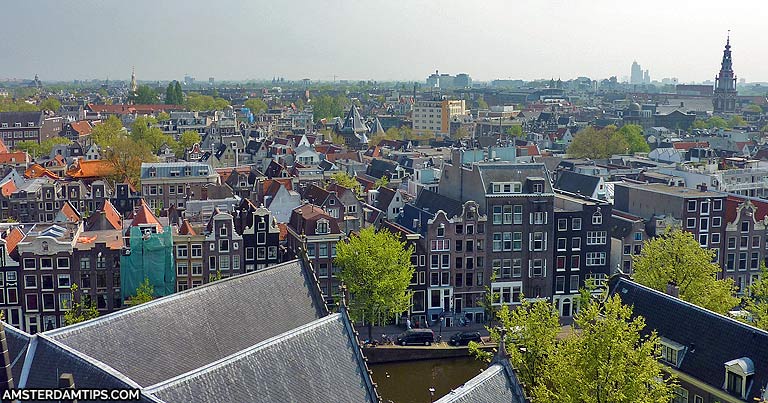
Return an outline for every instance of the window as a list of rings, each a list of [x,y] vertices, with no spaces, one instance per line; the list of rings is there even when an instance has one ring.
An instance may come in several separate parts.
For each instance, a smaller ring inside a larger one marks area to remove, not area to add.
[[[534,232],[532,235],[532,241],[531,245],[533,251],[541,251],[545,249],[546,249],[546,238],[544,233],[542,232]]]
[[[695,212],[696,210],[696,200],[689,200],[687,203],[687,211],[690,212]]]
[[[745,221],[741,223],[741,232],[749,232],[749,221]]]
[[[598,266],[605,265],[605,252],[590,252],[586,254],[586,266]]]
[[[450,240],[445,239],[441,239],[439,240],[434,240],[430,241],[431,251],[449,251],[450,249]]]
[[[245,248],[245,259],[248,260],[252,260],[254,259],[255,249],[254,247],[249,247]]]
[[[513,222],[513,206],[509,205],[505,205],[504,207],[503,205],[503,224],[512,224]]]
[[[559,293],[561,294],[565,292],[565,276],[557,276],[555,280],[555,293]]]
[[[571,249],[575,251],[576,251],[580,250],[581,240],[582,239],[578,237],[574,237],[573,239],[572,237],[572,244]]]
[[[563,231],[567,230],[567,219],[558,219],[558,231]]]
[[[601,225],[603,220],[602,215],[600,211],[596,211],[592,216],[592,224],[595,225]]]
[[[318,251],[319,249],[319,257],[323,258],[328,257],[328,247],[327,243],[320,243],[319,246]]]
[[[661,340],[661,358],[666,362],[672,365],[677,367],[679,364],[679,359],[682,351],[684,347],[683,346],[663,338]]]
[[[701,209],[701,213],[702,215],[706,215],[709,214],[709,209],[710,205],[709,201],[705,200],[706,201],[702,201],[700,205]]]
[[[696,218],[688,218],[686,222],[686,228],[695,228],[696,224]]]
[[[202,256],[202,244],[192,244],[191,247],[191,257],[196,258],[201,258]]]
[[[445,235],[445,228],[444,224],[440,224],[437,229],[436,234],[437,232],[437,237],[444,237]]]
[[[720,227],[721,225],[721,217],[712,217],[712,227]]]
[[[24,258],[23,261],[24,270],[32,270],[36,269],[36,259],[32,258]]]
[[[688,390],[678,386],[676,386],[673,394],[672,403],[688,403]]]
[[[258,245],[262,245],[266,244],[266,233],[264,232],[259,232],[255,235],[257,235],[257,242],[256,242]]]
[[[740,375],[728,370],[726,377],[726,390],[733,395],[742,396],[742,391],[743,377]]]
[[[492,249],[495,253],[502,250],[502,233],[493,233],[493,238]]]
[[[69,258],[64,257],[60,257],[58,258],[57,259],[57,268],[60,269],[69,269]]]
[[[567,239],[565,238],[558,238],[557,241],[557,249],[558,251],[562,251],[566,250],[567,245]]]
[[[223,239],[221,240],[219,240],[219,252],[229,252],[229,240]]]
[[[502,211],[502,206],[498,205],[494,206],[493,207],[493,213],[492,217],[493,221],[492,222],[497,225],[502,223],[503,222],[502,217],[503,216]]]
[[[449,269],[450,267],[450,255],[448,254],[442,254],[441,257],[441,267],[444,269]]]
[[[177,248],[177,257],[180,258],[187,258],[188,256],[188,246],[186,245],[177,245],[176,250]]]
[[[59,274],[58,276],[57,287],[60,288],[68,289],[71,285],[70,276],[69,274]]]
[[[716,211],[722,211],[722,204],[723,200],[721,199],[717,199],[713,201],[713,210]]]
[[[522,292],[522,283],[518,282],[506,282],[504,283],[493,283],[491,289],[494,297],[493,305],[508,305],[520,303],[520,296]]]
[[[729,237],[728,239],[728,243],[727,248],[730,249],[735,249],[736,247],[736,241],[735,237]]]
[[[220,256],[219,259],[219,266],[220,270],[225,271],[229,270],[230,266],[230,261],[229,256]]]
[[[580,255],[572,255],[571,258],[571,269],[574,270],[579,270],[580,268]]]
[[[706,246],[708,245],[708,234],[700,234],[699,237],[699,241],[700,245],[705,247]]]
[[[760,246],[760,236],[753,236],[752,239],[752,248],[759,248]]]
[[[532,215],[531,219],[531,223],[535,225],[541,225],[546,224],[547,220],[547,213],[545,212],[534,212],[530,214]]]
[[[579,275],[571,275],[569,281],[569,291],[570,293],[574,293],[578,292],[579,288],[579,283],[580,283],[579,279]]]
[[[523,205],[514,205],[513,210],[514,208],[513,219],[513,224],[522,224]]]
[[[48,274],[50,275],[42,275],[41,278],[41,290],[54,290],[54,286],[53,275]]]
[[[534,277],[541,277],[545,276],[544,265],[544,261],[541,259],[533,259],[531,265],[531,276]]]
[[[746,270],[747,264],[747,254],[746,252],[742,252],[740,253],[739,254],[739,263],[738,270],[742,271]]]
[[[750,265],[750,269],[758,269],[759,267],[759,253],[755,252],[753,252],[752,254],[751,252]]]
[[[522,232],[514,232],[513,235],[513,245],[512,250],[517,251],[521,251],[522,249]]]
[[[607,235],[607,231],[587,231],[587,245],[602,245],[606,244]]]
[[[268,259],[276,259],[277,257],[277,247],[275,246],[269,246],[268,249]],[[332,256],[335,256],[335,245],[333,245],[332,250]]]
[[[711,243],[716,244],[720,243],[720,233],[712,233],[711,236]]]
[[[181,262],[177,263],[177,275],[180,276],[184,276],[188,275],[188,264],[185,262]]]
[[[729,253],[727,254],[726,263],[726,270],[729,271],[734,271],[735,267],[735,254],[733,253]]]
[[[266,257],[266,248],[264,247],[258,247],[256,248],[257,254],[257,260],[264,260]],[[316,244],[310,244],[311,246],[310,251],[311,249],[312,255],[310,256],[315,257]]]
[[[327,234],[329,231],[328,221],[326,220],[320,220],[317,222],[316,233],[319,234]]]
[[[572,223],[572,230],[576,231],[581,230],[581,218],[573,218]]]
[[[37,276],[35,275],[25,275],[24,278],[24,288],[27,289],[36,289],[37,287]]]

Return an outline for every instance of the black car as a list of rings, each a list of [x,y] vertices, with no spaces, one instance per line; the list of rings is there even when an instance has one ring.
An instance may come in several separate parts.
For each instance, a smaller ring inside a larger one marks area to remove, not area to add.
[[[431,345],[434,341],[434,332],[429,329],[410,329],[398,335],[397,340],[397,344],[404,346],[411,344],[423,344],[427,346]]]
[[[451,336],[449,343],[455,346],[468,345],[470,341],[481,342],[481,337],[480,332],[475,331],[473,332],[458,332]]]

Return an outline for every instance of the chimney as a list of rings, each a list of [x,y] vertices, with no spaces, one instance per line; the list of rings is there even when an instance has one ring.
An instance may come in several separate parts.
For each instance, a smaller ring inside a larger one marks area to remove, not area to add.
[[[74,376],[70,373],[64,373],[59,377],[58,384],[58,389],[75,389]],[[77,400],[74,399],[70,400],[62,400],[62,402],[71,403],[77,403]]]
[[[679,298],[679,287],[673,282],[668,282],[667,286],[666,287],[666,294],[672,296],[676,298]]]
[[[10,355],[8,349],[5,330],[5,324],[0,320],[0,368],[0,390],[14,389],[13,374],[12,376]]]

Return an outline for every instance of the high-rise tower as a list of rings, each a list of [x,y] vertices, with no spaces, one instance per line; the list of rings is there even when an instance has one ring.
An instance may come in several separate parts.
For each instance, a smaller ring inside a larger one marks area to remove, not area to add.
[[[635,61],[634,61],[631,68],[630,83],[630,84],[634,85],[638,85],[643,83],[643,72],[641,66]]]
[[[736,83],[736,77],[733,71],[731,52],[729,33],[723,54],[721,65],[721,69],[715,79],[716,82],[714,91],[713,104],[715,113],[732,113],[736,111],[736,100],[737,96]]]

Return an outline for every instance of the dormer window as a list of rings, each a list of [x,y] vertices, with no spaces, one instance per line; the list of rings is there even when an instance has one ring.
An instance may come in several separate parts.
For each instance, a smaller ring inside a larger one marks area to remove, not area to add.
[[[155,168],[150,168],[149,172],[149,176],[154,178],[154,176],[155,178],[157,173]]]
[[[320,220],[317,222],[316,233],[319,234],[328,234],[329,230],[328,221],[326,220]]]
[[[184,175],[186,176],[190,176],[192,175],[192,171],[191,167],[185,167],[185,170]]]
[[[28,127],[34,127],[34,122],[28,122]]]
[[[661,359],[672,366],[679,367],[682,360],[685,347],[682,345],[671,340],[661,337],[660,341],[661,347]]]
[[[729,394],[740,397],[742,399],[746,399],[746,391],[749,390],[751,381],[754,374],[754,364],[750,358],[743,357],[725,363],[725,373],[724,388]]]
[[[226,225],[222,225],[220,228],[220,236],[222,237],[226,237],[227,235],[227,227]]]
[[[15,124],[14,122],[14,127],[21,127],[21,123],[20,122],[16,122]]]
[[[522,193],[522,184],[518,182],[497,182],[492,184],[493,193],[501,193],[499,194],[508,193]]]

